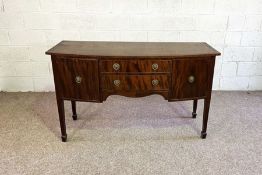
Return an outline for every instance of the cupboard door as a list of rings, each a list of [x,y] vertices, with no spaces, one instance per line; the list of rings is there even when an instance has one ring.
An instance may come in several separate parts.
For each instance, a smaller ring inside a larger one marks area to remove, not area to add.
[[[199,97],[204,97],[206,96],[206,92],[208,89],[209,77],[207,76],[213,76],[213,73],[209,75],[209,61],[206,59],[200,59],[194,60],[186,59],[180,60],[173,60],[172,85],[171,98],[179,100],[180,99],[191,99]]]
[[[72,58],[73,59],[65,58],[67,59],[60,58],[52,59],[55,83],[57,94],[66,99],[73,99],[87,101],[99,101],[99,87],[98,60],[94,59],[90,59]]]

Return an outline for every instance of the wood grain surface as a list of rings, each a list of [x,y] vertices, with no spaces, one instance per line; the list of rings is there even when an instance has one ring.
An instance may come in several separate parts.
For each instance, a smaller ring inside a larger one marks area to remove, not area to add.
[[[58,44],[46,52],[46,54],[55,55],[79,56],[83,56],[86,58],[94,57],[98,57],[102,59],[106,59],[110,57],[115,57],[119,58],[122,57],[126,57],[132,59],[132,57],[136,57],[140,58],[147,57],[157,57],[155,58],[164,57],[187,57],[192,56],[190,57],[209,56],[216,56],[221,54],[206,43],[202,42],[181,42],[177,43],[173,42],[128,42],[119,42],[85,41],[63,41]]]
[[[99,93],[99,83],[98,64],[98,60],[89,60],[87,61],[83,59],[68,59],[53,57],[52,62],[54,74],[56,90],[58,94],[61,98],[69,99],[71,98],[76,100],[95,101],[99,101],[100,98]],[[79,83],[76,82],[76,78],[77,76],[81,77],[81,82]]]
[[[165,74],[166,75],[117,75],[113,74],[115,75],[102,75],[101,82],[102,90],[107,90],[112,91],[110,90],[117,91],[145,91],[149,90],[150,91],[155,90],[153,91],[162,90],[168,90],[169,86],[169,75]],[[114,84],[115,79],[120,81],[120,83],[118,86]],[[153,85],[152,81],[154,81],[154,80],[158,82],[158,84],[154,85]]]
[[[159,72],[161,73],[166,72],[170,72],[172,65],[172,61],[170,60],[124,60],[120,59],[122,60],[101,60],[100,63],[100,72],[105,73],[117,73],[121,72],[126,73],[154,73]],[[115,70],[113,67],[114,64],[119,64],[120,67],[119,70]],[[159,67],[155,70],[152,67],[154,63],[155,64]]]
[[[203,59],[197,60],[186,59],[182,60],[175,60],[173,61],[172,78],[172,83],[171,98],[176,99],[186,99],[196,97],[204,97],[206,96],[206,92],[208,85],[208,76],[210,76],[208,70],[208,65],[209,67],[208,60],[210,59]],[[194,82],[190,83],[189,80],[190,75],[194,77]]]

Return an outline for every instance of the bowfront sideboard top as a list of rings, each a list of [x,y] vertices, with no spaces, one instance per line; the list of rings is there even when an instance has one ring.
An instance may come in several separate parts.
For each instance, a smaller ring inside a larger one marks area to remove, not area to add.
[[[173,43],[169,42],[124,42],[62,41],[45,53],[51,55],[57,101],[62,137],[62,142],[67,140],[64,109],[64,100],[70,100],[72,104],[73,120],[77,120],[76,107],[76,101],[96,102],[101,103],[106,100],[109,95],[120,95],[128,97],[141,97],[153,94],[158,94],[164,97],[167,101],[193,100],[193,110],[192,117],[196,118],[197,103],[198,99],[204,99],[203,125],[202,126],[201,138],[205,138],[211,97],[215,60],[216,56],[221,54],[206,43],[190,42]]]
[[[174,57],[184,58],[188,57],[211,56],[217,56],[221,54],[206,43],[202,42],[201,43],[197,42],[161,42],[163,43],[155,42],[107,42],[91,41],[93,42],[85,41],[63,41],[58,44],[46,52],[46,54],[53,55],[59,55],[76,56],[108,58],[109,57],[128,57],[132,58],[137,57],[137,58],[150,57],[163,58]]]

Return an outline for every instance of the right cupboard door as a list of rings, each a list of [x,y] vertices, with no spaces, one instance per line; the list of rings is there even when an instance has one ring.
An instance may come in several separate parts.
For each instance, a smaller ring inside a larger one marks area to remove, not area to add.
[[[213,72],[209,72],[209,65],[211,65],[209,60],[207,59],[196,59],[192,58],[194,59],[187,59],[173,60],[172,85],[172,89],[170,95],[171,95],[171,99],[176,100],[191,99],[205,97],[208,89],[209,81],[209,76],[213,76]]]

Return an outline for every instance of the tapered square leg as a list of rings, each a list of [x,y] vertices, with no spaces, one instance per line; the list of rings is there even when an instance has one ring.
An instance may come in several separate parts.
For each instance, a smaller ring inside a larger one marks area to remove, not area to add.
[[[76,106],[76,101],[71,101],[72,107],[72,111],[73,115],[72,116],[73,120],[77,120]]]
[[[58,108],[59,118],[61,130],[61,138],[63,142],[66,142],[67,140],[66,126],[65,121],[64,104],[64,100],[60,99],[57,99],[57,104]]]
[[[66,142],[67,140],[67,135],[63,135],[61,136],[62,142]]]
[[[206,138],[207,132],[206,134],[208,120],[209,112],[210,102],[210,98],[208,98],[204,100],[204,105],[203,120],[201,135],[201,138],[204,139]]]
[[[204,139],[206,138],[207,133],[205,133],[201,132],[201,138]]]
[[[196,118],[197,114],[196,112],[197,110],[197,106],[198,100],[197,99],[193,101],[193,107],[192,118]]]

